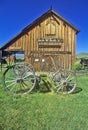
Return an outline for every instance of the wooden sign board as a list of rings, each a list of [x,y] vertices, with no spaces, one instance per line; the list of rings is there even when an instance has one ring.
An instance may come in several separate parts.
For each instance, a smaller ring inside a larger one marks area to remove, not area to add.
[[[59,43],[63,43],[63,39],[55,38],[42,38],[38,39],[39,44],[41,42],[46,42]]]

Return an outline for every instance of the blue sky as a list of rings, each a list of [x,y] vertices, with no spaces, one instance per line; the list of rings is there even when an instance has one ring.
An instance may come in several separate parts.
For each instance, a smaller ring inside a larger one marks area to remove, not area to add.
[[[66,19],[80,30],[80,32],[77,36],[77,42],[76,49],[76,53],[83,52],[88,52],[88,0],[0,0],[0,46],[4,45],[7,42],[17,34],[25,27],[48,10],[49,10],[51,5],[52,5],[54,11],[55,11],[59,14]]]

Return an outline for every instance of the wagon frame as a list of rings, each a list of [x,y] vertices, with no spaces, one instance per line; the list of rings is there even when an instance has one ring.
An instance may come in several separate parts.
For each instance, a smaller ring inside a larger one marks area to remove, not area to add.
[[[45,58],[46,58],[45,60],[44,62],[41,62],[41,67],[43,63],[43,66],[46,70],[43,71],[43,68],[39,70],[41,71],[35,71],[33,65],[30,64],[25,62],[16,63],[12,65],[10,63],[9,65],[5,71],[4,70],[3,77],[3,84],[6,91],[12,94],[17,95],[24,95],[33,92],[33,91],[36,86],[36,85],[40,86],[41,78],[43,82],[47,84],[47,83],[51,84],[53,90],[58,93],[69,94],[73,92],[75,90],[76,86],[76,76],[74,71],[70,70],[65,70],[58,66],[58,64],[55,64],[53,60],[53,62],[52,61],[52,58],[50,58],[49,56],[45,57],[45,55],[42,56]],[[49,58],[51,59],[52,64],[53,63],[53,67],[51,67],[51,69],[49,65],[47,65],[47,58],[48,58],[49,61]],[[8,55],[12,55],[14,53],[8,52]],[[42,77],[47,77],[48,80],[46,80]],[[49,70],[47,70],[46,66],[48,66],[49,67]],[[32,53],[32,59],[34,53]],[[5,56],[4,54],[1,56]],[[45,72],[48,71],[47,73]]]

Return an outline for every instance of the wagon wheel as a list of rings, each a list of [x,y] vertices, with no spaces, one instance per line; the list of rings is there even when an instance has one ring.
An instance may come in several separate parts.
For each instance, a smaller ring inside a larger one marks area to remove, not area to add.
[[[49,72],[48,76],[52,82],[53,78],[54,79],[58,72],[59,75],[59,72],[63,69],[59,66],[53,66]]]
[[[52,78],[52,82],[54,89],[57,93],[69,94],[73,92],[75,90],[76,86],[76,77],[74,72],[73,71],[65,70],[60,70],[54,73]]]
[[[3,83],[6,90],[7,91],[10,93],[15,94],[20,94],[18,95],[30,93],[34,88],[36,83],[36,80],[34,71],[32,66],[26,63],[21,63],[23,64],[17,64],[8,68],[4,73],[3,76]]]

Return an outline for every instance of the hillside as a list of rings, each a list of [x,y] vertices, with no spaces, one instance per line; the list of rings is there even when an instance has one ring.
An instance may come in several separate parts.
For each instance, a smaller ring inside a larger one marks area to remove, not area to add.
[[[78,58],[88,58],[88,53],[86,52],[82,52],[80,53],[79,53],[75,56]]]

